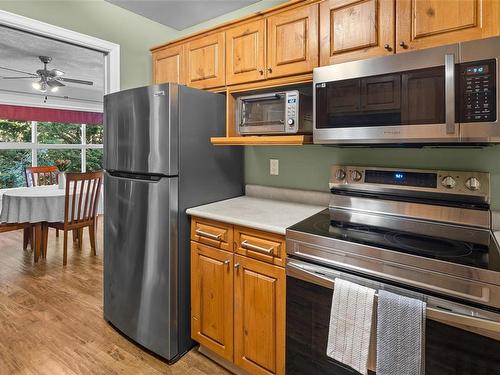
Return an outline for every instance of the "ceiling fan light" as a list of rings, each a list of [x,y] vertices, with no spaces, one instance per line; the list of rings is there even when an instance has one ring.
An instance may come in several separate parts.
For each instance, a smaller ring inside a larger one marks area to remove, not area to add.
[[[43,93],[47,92],[47,86],[46,82],[42,82],[41,85],[41,86],[39,90],[40,91]]]
[[[51,88],[50,91],[53,92],[53,93],[58,91],[59,89],[59,87],[57,86],[55,86]]]
[[[40,90],[41,88],[41,84],[38,82],[32,82],[32,87],[36,90]]]

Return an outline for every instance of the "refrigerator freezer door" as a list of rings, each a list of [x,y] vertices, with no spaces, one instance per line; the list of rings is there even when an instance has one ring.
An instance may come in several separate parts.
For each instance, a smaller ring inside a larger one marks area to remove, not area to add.
[[[104,168],[108,170],[122,171],[145,174],[155,174],[172,176],[178,174],[178,85],[163,84],[127,90],[104,96],[105,137]]]
[[[168,360],[174,358],[178,353],[178,275],[177,194],[178,178],[158,178],[151,180],[142,180],[117,177],[105,173],[105,206],[104,301],[104,315],[106,319],[131,339]]]

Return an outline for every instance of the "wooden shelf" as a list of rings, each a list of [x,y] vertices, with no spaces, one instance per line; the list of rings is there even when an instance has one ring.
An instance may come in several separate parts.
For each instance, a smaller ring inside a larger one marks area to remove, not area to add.
[[[286,135],[284,136],[246,136],[224,137],[212,137],[210,142],[214,145],[218,145],[220,146],[225,145],[229,146],[230,145],[296,145],[313,144],[312,135]]]

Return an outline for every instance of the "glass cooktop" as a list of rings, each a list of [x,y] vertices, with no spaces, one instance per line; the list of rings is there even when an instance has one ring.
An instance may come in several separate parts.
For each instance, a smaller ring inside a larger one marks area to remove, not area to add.
[[[486,269],[500,272],[500,248],[491,233],[489,246],[467,242],[398,231],[392,229],[332,221],[328,209],[327,209],[300,222],[289,228],[291,230],[363,244],[394,251],[461,264],[468,266]]]

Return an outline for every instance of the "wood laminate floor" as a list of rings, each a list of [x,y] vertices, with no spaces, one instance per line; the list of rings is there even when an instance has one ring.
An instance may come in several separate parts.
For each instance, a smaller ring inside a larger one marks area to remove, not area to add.
[[[45,374],[49,375],[70,374],[230,374],[194,349],[172,366],[144,351],[120,334],[103,319],[102,301],[103,297],[102,284],[103,280],[102,225],[99,230],[99,244],[97,257],[91,256],[88,241],[88,231],[84,235],[84,246],[82,251],[68,246],[68,266],[62,267],[62,235],[56,239],[54,230],[50,230],[47,259],[34,265],[32,251],[22,251],[22,231],[0,234],[0,374]]]

